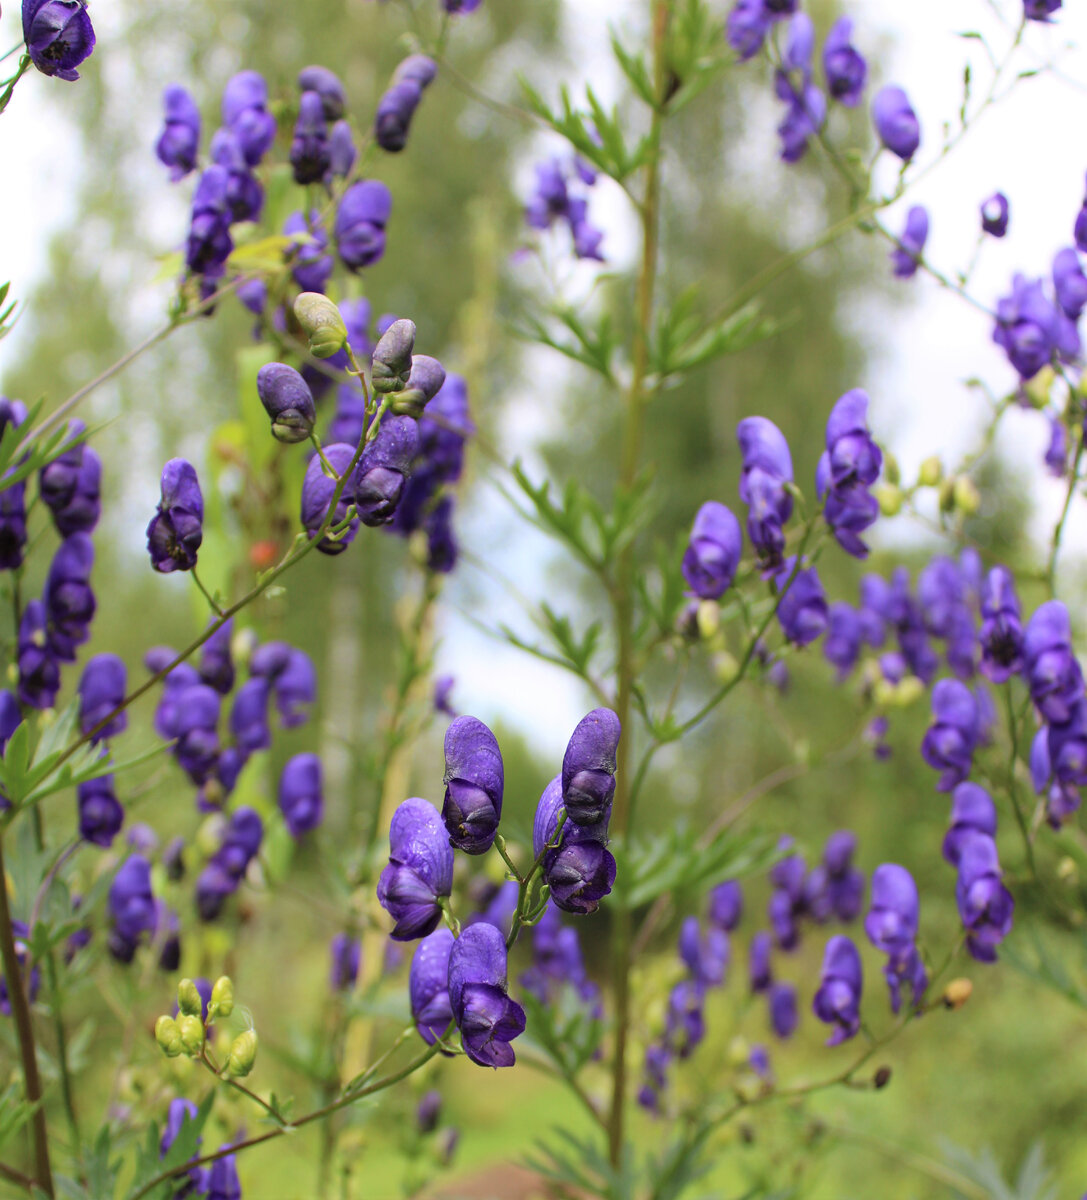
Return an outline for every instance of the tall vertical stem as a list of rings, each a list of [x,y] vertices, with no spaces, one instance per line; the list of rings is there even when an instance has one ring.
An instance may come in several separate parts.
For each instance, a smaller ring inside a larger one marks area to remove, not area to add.
[[[54,1194],[48,1146],[48,1137],[45,1113],[41,1104],[42,1092],[27,994],[15,946],[13,926],[7,892],[6,873],[3,857],[2,837],[0,837],[0,952],[22,1062],[27,1103],[36,1108],[30,1122],[34,1150],[36,1182],[51,1198]]]
[[[642,253],[637,283],[636,312],[631,379],[626,401],[618,488],[628,491],[634,484],[640,463],[647,376],[657,270],[660,217],[660,149],[666,79],[665,46],[671,9],[670,0],[652,0],[652,51],[656,104],[652,116],[644,197],[640,209],[642,224]],[[616,790],[611,821],[612,830],[622,840],[629,833],[630,799],[631,698],[634,681],[634,585],[635,559],[632,545],[628,543],[619,554],[612,598],[617,637],[617,712],[623,732],[617,752]],[[607,1123],[610,1161],[618,1167],[624,1140],[624,1117],[627,1086],[627,1047],[630,1012],[630,952],[633,915],[625,909],[615,914],[612,943],[612,974],[615,992],[615,1033],[611,1104]]]

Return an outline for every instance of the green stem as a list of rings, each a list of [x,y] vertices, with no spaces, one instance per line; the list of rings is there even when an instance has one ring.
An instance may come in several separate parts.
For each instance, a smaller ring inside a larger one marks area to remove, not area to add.
[[[204,597],[215,614],[221,618],[223,615],[223,611],[220,605],[211,595],[201,580],[194,565],[191,570],[191,576],[198,589]]]
[[[507,850],[505,840],[503,836],[500,834],[496,836],[494,843],[495,848],[507,866],[514,880],[520,884],[524,881],[516,865],[512,860]]]
[[[0,95],[0,114],[4,111],[8,105],[16,85],[31,65],[32,60],[29,55],[24,55],[20,60],[16,74],[9,79],[4,90]]]
[[[42,1091],[29,1006],[22,968],[19,964],[7,891],[7,878],[3,855],[3,839],[0,835],[0,955],[8,985],[7,990],[21,1056],[27,1104],[34,1109],[30,1122],[34,1152],[36,1184],[51,1198],[54,1194],[49,1152],[47,1123],[42,1102]]]
[[[1056,595],[1056,574],[1059,555],[1065,527],[1072,503],[1079,481],[1079,473],[1085,447],[1084,438],[1081,432],[1078,442],[1070,474],[1069,484],[1066,493],[1060,517],[1054,529],[1046,572],[1046,582],[1051,599]]]

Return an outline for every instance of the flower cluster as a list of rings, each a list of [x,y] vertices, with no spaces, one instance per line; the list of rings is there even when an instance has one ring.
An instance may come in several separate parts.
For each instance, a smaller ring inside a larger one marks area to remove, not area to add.
[[[578,184],[590,188],[597,182],[597,172],[576,154],[568,163],[555,157],[535,165],[536,183],[535,190],[525,210],[525,220],[530,227],[541,231],[549,229],[557,222],[564,222],[568,227],[573,243],[576,258],[604,261],[600,248],[604,236],[603,232],[592,225],[588,218],[588,198],[570,189]]]

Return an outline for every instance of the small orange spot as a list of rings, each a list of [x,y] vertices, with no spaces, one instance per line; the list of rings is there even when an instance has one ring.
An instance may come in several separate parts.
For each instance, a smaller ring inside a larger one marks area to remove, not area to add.
[[[249,554],[250,564],[257,570],[266,570],[272,567],[278,559],[278,548],[275,542],[267,539],[256,542],[250,547]]]

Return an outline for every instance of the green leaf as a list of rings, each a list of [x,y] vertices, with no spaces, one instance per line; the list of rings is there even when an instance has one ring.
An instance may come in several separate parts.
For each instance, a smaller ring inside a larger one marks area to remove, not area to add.
[[[610,29],[610,37],[613,53],[620,67],[637,94],[651,109],[658,109],[658,101],[650,74],[644,58],[627,51],[622,45],[615,30]]]
[[[650,369],[663,378],[677,376],[722,357],[742,351],[777,334],[782,327],[777,321],[761,316],[757,302],[752,302],[736,312],[706,324],[696,313],[697,289],[693,286],[684,291],[659,319],[650,348]]]

